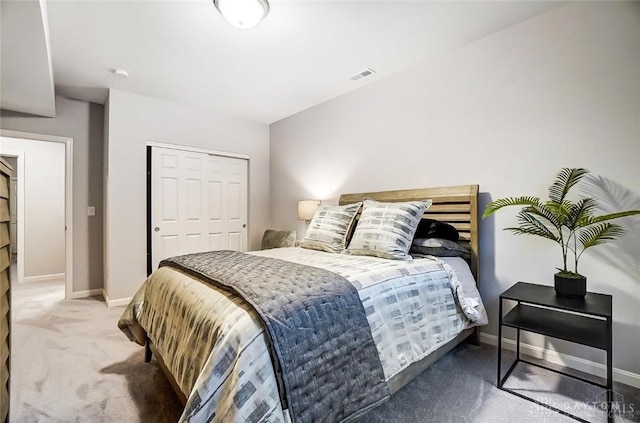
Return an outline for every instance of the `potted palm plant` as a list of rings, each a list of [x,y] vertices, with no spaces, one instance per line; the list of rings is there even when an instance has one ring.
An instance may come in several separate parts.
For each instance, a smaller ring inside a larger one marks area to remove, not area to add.
[[[549,200],[545,201],[533,196],[512,197],[499,199],[488,204],[481,217],[485,218],[504,207],[511,206],[524,206],[518,214],[518,227],[504,228],[518,235],[522,234],[539,236],[556,242],[561,248],[563,265],[554,276],[556,295],[574,298],[583,298],[586,293],[586,277],[579,273],[578,266],[580,258],[587,249],[615,239],[623,235],[624,231],[622,227],[609,221],[623,217],[640,214],[640,210],[631,210],[596,216],[594,214],[598,204],[595,198],[582,198],[576,202],[567,199],[569,192],[589,171],[583,168],[561,168],[549,190]],[[573,266],[571,271],[568,266],[569,260]]]

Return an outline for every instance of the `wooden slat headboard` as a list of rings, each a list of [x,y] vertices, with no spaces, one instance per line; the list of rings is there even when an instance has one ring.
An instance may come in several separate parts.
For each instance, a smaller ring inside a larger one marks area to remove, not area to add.
[[[479,185],[462,185],[458,186],[418,189],[349,194],[340,195],[339,204],[344,205],[361,201],[365,198],[370,198],[379,201],[390,202],[411,201],[429,199],[433,201],[432,206],[425,212],[424,217],[448,223],[456,227],[460,234],[460,242],[467,245],[471,251],[470,267],[474,278],[478,281],[478,205],[477,201]]]

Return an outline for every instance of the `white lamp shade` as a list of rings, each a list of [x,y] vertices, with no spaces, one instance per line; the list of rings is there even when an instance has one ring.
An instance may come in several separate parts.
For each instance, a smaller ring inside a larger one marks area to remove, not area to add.
[[[317,208],[320,204],[320,200],[302,200],[298,202],[298,220],[302,220],[309,221],[312,219],[315,212]]]
[[[239,28],[246,29],[251,28],[258,24],[269,12],[269,3],[265,0],[214,0],[214,4],[226,20],[234,26]]]

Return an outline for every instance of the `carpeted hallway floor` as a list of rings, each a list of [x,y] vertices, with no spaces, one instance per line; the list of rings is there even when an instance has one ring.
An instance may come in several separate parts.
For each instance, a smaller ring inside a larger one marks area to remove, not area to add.
[[[19,423],[28,422],[175,422],[179,419],[181,405],[156,363],[144,363],[143,348],[129,341],[115,325],[124,307],[107,308],[100,297],[75,300],[64,300],[64,283],[49,281],[23,284],[13,289],[12,342],[11,422]]]
[[[107,308],[101,298],[64,300],[64,287],[62,281],[24,284],[13,289],[13,313],[11,422],[176,422],[180,415],[182,407],[155,361],[144,363],[142,347],[129,342],[115,325],[124,307]],[[359,422],[475,422],[497,423],[502,422],[533,423],[575,421],[495,388],[496,348],[484,345],[479,347],[464,344],[455,349],[380,407],[363,417]],[[520,365],[509,381],[509,386],[577,413],[588,421],[605,422],[607,418],[592,405],[602,390],[534,367]],[[615,422],[640,421],[640,390],[616,384],[616,391],[621,395],[622,415],[616,415]]]

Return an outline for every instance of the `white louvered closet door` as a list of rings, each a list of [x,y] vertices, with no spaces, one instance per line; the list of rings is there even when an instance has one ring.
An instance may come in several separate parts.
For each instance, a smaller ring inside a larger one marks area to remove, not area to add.
[[[247,251],[247,224],[248,160],[166,148],[152,147],[151,205],[152,245],[152,262],[154,271],[162,259],[177,255],[214,250],[226,250]]]

